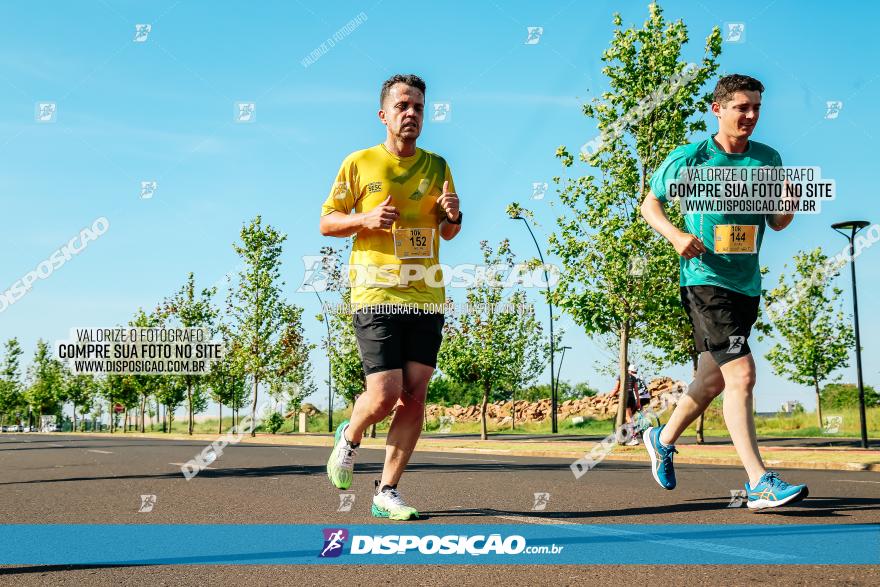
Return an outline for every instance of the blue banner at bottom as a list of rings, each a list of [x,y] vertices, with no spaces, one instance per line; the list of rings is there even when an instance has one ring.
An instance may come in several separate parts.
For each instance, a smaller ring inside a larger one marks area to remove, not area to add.
[[[466,524],[397,524],[332,526],[314,525],[178,525],[156,524],[124,525],[0,525],[0,565],[325,564],[753,564],[880,564],[880,524],[821,525],[710,525]]]

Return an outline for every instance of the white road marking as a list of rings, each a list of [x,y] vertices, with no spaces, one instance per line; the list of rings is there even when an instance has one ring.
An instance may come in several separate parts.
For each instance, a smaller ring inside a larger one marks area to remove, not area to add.
[[[840,482],[845,482],[864,483],[869,483],[880,484],[880,481],[860,480],[847,480],[841,479],[839,480],[833,480],[831,481]]]
[[[114,453],[110,451],[106,451],[94,449],[87,449],[87,453],[88,452],[103,454],[114,454]]]

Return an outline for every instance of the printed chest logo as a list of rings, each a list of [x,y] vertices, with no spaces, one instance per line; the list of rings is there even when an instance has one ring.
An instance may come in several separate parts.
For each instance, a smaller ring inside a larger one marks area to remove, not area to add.
[[[429,190],[431,186],[431,182],[426,178],[420,180],[417,189],[408,197],[411,199],[417,201],[424,197]]]

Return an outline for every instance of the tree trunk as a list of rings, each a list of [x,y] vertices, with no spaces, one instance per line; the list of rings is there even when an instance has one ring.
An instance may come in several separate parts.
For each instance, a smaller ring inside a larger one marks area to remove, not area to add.
[[[140,426],[141,430],[140,430],[142,434],[145,433],[145,412],[147,400],[147,396],[143,395],[140,409],[141,411],[140,418],[141,424]]]
[[[77,424],[76,413],[76,409],[77,405],[76,402],[73,402],[73,432],[76,432]]]
[[[377,424],[375,423],[374,423],[371,428],[370,434],[370,438],[376,438],[376,428]]]
[[[218,401],[219,409],[219,427],[218,434],[222,434],[222,403]]]
[[[821,404],[820,391],[818,381],[814,376],[814,383],[816,399],[816,408],[818,427],[821,432],[823,429],[823,422]]]
[[[490,390],[486,384],[484,387],[484,391],[481,403],[481,440],[488,440],[487,431],[487,408]]]
[[[620,331],[619,360],[619,364],[620,384],[618,394],[618,408],[615,423],[615,438],[618,443],[623,443],[623,437],[618,433],[622,428],[625,422],[627,398],[625,394],[630,392],[630,388],[628,368],[628,354],[629,332],[630,326],[628,321],[624,321]]]
[[[191,435],[193,434],[193,414],[192,391],[192,384],[189,378],[187,378],[187,385],[188,407],[188,434]]]
[[[258,395],[258,386],[259,380],[257,374],[254,375],[253,390],[252,419],[251,434],[252,437],[255,437],[256,422],[256,411]]]

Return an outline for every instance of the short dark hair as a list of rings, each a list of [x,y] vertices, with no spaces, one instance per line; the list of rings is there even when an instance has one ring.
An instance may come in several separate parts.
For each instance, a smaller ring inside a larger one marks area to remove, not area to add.
[[[740,91],[757,91],[762,94],[765,86],[758,80],[749,76],[737,74],[732,74],[720,78],[714,90],[714,101],[723,105],[731,100],[735,92]]]
[[[380,108],[384,105],[384,101],[388,94],[392,86],[398,83],[402,83],[418,89],[424,94],[426,93],[426,85],[423,79],[416,75],[412,74],[395,74],[383,82],[380,93]]]

